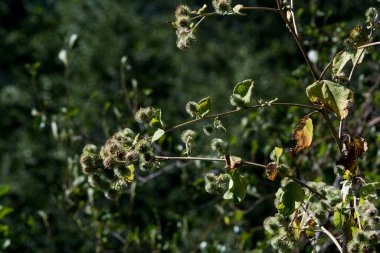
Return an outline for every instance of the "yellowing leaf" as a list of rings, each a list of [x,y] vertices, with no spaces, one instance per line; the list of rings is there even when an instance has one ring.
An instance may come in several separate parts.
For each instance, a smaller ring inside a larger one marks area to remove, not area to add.
[[[343,86],[333,82],[326,80],[321,80],[323,81],[318,81],[307,87],[306,92],[309,99],[313,104],[321,105],[325,108],[330,110],[335,113],[339,120],[346,118],[348,114],[348,108],[354,99],[353,92],[349,89]]]
[[[292,154],[296,154],[297,153],[303,149],[308,147],[311,145],[313,136],[313,124],[311,118],[309,118],[309,115],[304,116],[306,117],[301,118],[297,125],[292,137],[297,143],[295,148],[291,150]]]

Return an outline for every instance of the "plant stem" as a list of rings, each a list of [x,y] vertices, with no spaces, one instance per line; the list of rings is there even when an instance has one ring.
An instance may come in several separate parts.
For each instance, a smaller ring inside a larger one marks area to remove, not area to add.
[[[342,147],[343,147],[338,134],[333,125],[332,122],[329,117],[326,111],[324,110],[320,110],[319,112],[321,113],[324,118],[326,123],[336,142],[339,148],[339,153],[342,149]]]
[[[280,11],[279,13],[284,21],[296,42],[306,62],[315,81],[319,80],[318,79],[317,76],[318,76],[314,67],[314,66],[307,55],[305,50],[299,37],[296,33],[293,27],[292,28],[292,23],[289,22],[283,11]]]
[[[225,159],[221,158],[198,157],[176,157],[160,156],[156,156],[157,161],[158,160],[190,160],[194,161],[198,160],[203,161],[208,161],[225,162]],[[286,176],[290,178],[293,180],[297,183],[308,189],[322,199],[326,199],[327,198],[314,189],[299,179],[293,176],[289,175]],[[267,166],[263,164],[256,163],[242,160],[241,163],[242,164],[248,165],[254,167],[262,169],[266,169]]]
[[[194,119],[174,126],[165,130],[165,134],[179,128],[195,123],[200,121],[205,120],[213,119],[217,117],[221,118],[232,114],[244,111],[262,108],[266,106],[266,104],[261,104],[259,105],[254,105],[246,108],[238,109],[233,110],[221,113],[205,116],[202,118]],[[309,109],[321,111],[319,110],[322,110],[321,107],[313,105],[309,105],[294,103],[288,103],[274,102],[267,106],[292,106]]]
[[[332,61],[330,61],[325,67],[320,75],[319,79],[317,80],[321,80],[323,77],[325,73],[332,64]]]
[[[380,45],[380,41],[376,42],[375,42],[364,45],[358,47],[358,49],[367,48],[368,47]]]
[[[334,236],[323,226],[320,227],[323,232],[332,240],[338,249],[340,253],[343,253],[343,250],[341,246]]]
[[[225,162],[225,159],[221,158],[217,158],[201,157],[176,157],[160,156],[156,156],[156,159],[159,160],[192,160],[197,161],[195,160],[206,161],[210,161]],[[242,164],[248,165],[259,168],[265,169],[266,167],[265,165],[247,161],[241,161]]]
[[[242,7],[241,10],[252,10],[265,11],[278,12],[281,10],[279,9],[267,7]]]
[[[327,200],[326,199],[326,197],[321,194],[317,191],[302,181],[297,178],[293,176],[287,175],[287,177],[291,178],[293,180],[297,183],[303,186],[308,189],[319,197],[319,198]]]

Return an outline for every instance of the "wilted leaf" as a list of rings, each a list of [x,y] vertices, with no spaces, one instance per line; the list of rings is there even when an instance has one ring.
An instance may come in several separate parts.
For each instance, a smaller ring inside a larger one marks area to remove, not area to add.
[[[211,100],[210,96],[199,101],[197,107],[197,113],[199,117],[204,117],[211,109]]]
[[[354,99],[353,92],[349,89],[343,86],[333,82],[326,80],[321,80],[323,81],[318,81],[307,87],[306,91],[307,95],[312,103],[320,105],[334,112],[340,121],[348,116],[348,108]]]
[[[166,132],[162,129],[157,129],[152,138],[152,143],[156,141],[162,137],[165,133]]]
[[[301,118],[296,127],[296,128],[293,133],[292,137],[297,143],[295,148],[290,151],[293,155],[301,151],[301,150],[310,146],[312,142],[313,136],[313,124],[311,119],[308,114],[305,117]]]
[[[349,170],[352,174],[356,176],[358,172],[358,160],[366,151],[368,147],[367,146],[367,142],[362,138],[358,136],[354,136],[356,137],[346,138],[346,139],[343,144],[343,148],[339,160],[337,161],[337,165],[339,165],[343,166],[345,170]]]
[[[273,162],[269,163],[266,167],[266,173],[269,180],[274,181],[278,174],[277,165],[275,162]]]
[[[242,163],[242,159],[240,157],[232,156],[231,156],[227,154],[227,155],[224,156],[225,161],[226,163],[225,168],[234,169],[238,168],[241,164]]]

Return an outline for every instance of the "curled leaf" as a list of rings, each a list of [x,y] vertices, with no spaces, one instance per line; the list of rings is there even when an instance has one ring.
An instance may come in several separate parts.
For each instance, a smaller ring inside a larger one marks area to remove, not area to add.
[[[245,107],[249,106],[249,104],[251,100],[252,93],[254,85],[254,81],[253,81],[249,79],[241,82],[237,84],[234,88],[233,93],[230,98],[231,104],[239,108]]]
[[[239,157],[233,156],[229,156],[231,155],[226,154],[224,157],[226,163],[225,168],[234,169],[238,168],[242,163],[242,159]]]
[[[307,87],[306,92],[309,99],[313,104],[321,105],[325,108],[330,110],[335,113],[339,120],[341,120],[347,117],[349,111],[348,109],[351,103],[353,103],[354,97],[353,92],[349,89],[339,84],[326,80],[321,80],[323,81],[318,81]]]
[[[290,151],[293,155],[301,151],[301,150],[310,146],[312,142],[313,134],[313,124],[309,114],[305,116],[306,117],[301,118],[296,127],[296,128],[293,133],[292,137],[297,143],[295,148]]]

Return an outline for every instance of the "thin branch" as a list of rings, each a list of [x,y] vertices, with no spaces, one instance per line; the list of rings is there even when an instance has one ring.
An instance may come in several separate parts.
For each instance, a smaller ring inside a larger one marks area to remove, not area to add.
[[[323,226],[320,227],[323,232],[332,240],[338,249],[340,253],[343,253],[343,250],[341,246],[334,236]]]
[[[263,11],[267,11],[276,12],[276,13],[280,11],[280,9],[273,8],[267,7],[243,7],[239,10],[252,10]]]
[[[357,202],[358,199],[355,195],[354,200],[354,209],[357,216],[357,221],[359,229],[362,230],[361,222],[360,218],[360,214],[358,209]]]
[[[368,47],[380,45],[380,41],[376,42],[375,42],[364,45],[358,47],[358,49],[367,48]]]
[[[325,73],[332,64],[332,61],[330,61],[325,67],[320,75],[319,79],[317,80],[321,80],[323,77]]]
[[[225,162],[225,159],[221,158],[202,157],[176,157],[160,156],[156,156],[156,159],[159,160],[190,160],[197,161],[195,160],[206,161],[212,161],[221,162]],[[241,161],[241,163],[247,165],[259,168],[265,169],[266,167],[265,165],[247,161]]]
[[[165,134],[179,128],[181,128],[188,125],[196,123],[203,120],[207,120],[211,119],[220,118],[236,113],[244,111],[256,109],[263,108],[267,105],[265,104],[259,104],[261,105],[256,105],[245,108],[233,110],[221,113],[205,116],[202,118],[194,119],[180,124],[169,128],[165,130]],[[321,110],[321,107],[313,105],[309,105],[294,103],[279,103],[281,102],[275,103],[276,102],[268,104],[268,106],[292,106],[309,109],[316,110]]]
[[[176,157],[160,156],[156,156],[157,161],[158,160],[190,160],[197,161],[195,160],[206,161],[210,161],[223,162],[226,160],[222,158],[197,157]],[[293,176],[290,175],[286,176],[290,178],[293,180],[297,183],[308,189],[322,199],[326,199],[326,197],[299,179]],[[267,166],[263,164],[255,163],[242,160],[241,163],[247,165],[258,168],[262,169],[266,169]]]
[[[211,16],[219,15],[219,14],[215,12],[212,12],[208,13],[200,14],[191,18],[191,20],[194,20],[200,18]]]
[[[298,35],[296,33],[292,25],[288,20],[286,16],[285,16],[283,12],[279,12],[282,18],[283,19],[296,42],[306,62],[315,81],[319,80],[317,79],[318,76],[314,67],[314,66],[307,55],[307,54]]]
[[[339,148],[339,153],[342,149],[342,147],[343,147],[338,134],[333,125],[332,122],[329,117],[326,111],[324,110],[320,110],[320,112],[324,118],[326,123],[336,142]]]
[[[293,0],[290,1],[291,11],[292,19],[293,23],[293,27],[296,35],[298,36],[298,31],[295,19],[294,10],[293,12],[294,7]]]
[[[293,180],[297,183],[303,186],[315,194],[320,198],[326,200],[326,197],[324,196],[313,188],[308,185],[299,179],[293,176],[288,175],[287,177],[291,178]]]

